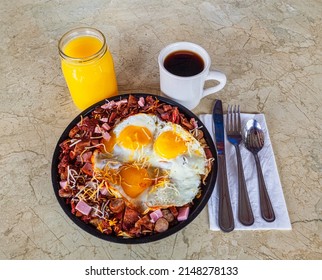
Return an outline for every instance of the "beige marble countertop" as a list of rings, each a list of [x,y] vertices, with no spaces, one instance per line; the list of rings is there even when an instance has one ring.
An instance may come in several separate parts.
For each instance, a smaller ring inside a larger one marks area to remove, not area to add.
[[[322,125],[322,3],[318,0],[301,1],[297,0],[251,0],[239,1],[235,0],[129,1],[114,1],[96,0],[92,1],[2,0],[0,4],[1,55],[0,64],[0,125],[1,131],[0,154],[0,259],[322,259]],[[265,113],[292,226],[292,231],[234,231],[228,234],[209,230],[208,214],[206,209],[187,227],[178,233],[158,242],[141,245],[124,245],[111,243],[98,239],[79,229],[65,214],[56,200],[51,182],[51,161],[54,148],[62,132],[72,119],[80,112],[73,104],[61,73],[57,44],[61,35],[70,29],[78,26],[91,26],[100,29],[106,36],[114,59],[120,92],[147,92],[159,94],[159,75],[157,63],[158,52],[166,45],[176,41],[190,41],[202,45],[210,54],[214,67],[226,73],[228,80],[224,89],[217,94],[206,97],[193,112],[198,113],[210,113],[214,98],[222,99],[225,108],[230,104],[240,104],[243,111]]]

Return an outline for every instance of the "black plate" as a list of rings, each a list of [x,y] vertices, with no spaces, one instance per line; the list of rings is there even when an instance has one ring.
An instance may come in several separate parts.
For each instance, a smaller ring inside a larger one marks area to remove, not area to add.
[[[84,222],[71,213],[71,209],[69,204],[66,204],[65,199],[60,197],[58,194],[60,187],[60,179],[58,169],[60,150],[59,144],[68,138],[69,131],[81,120],[81,116],[83,117],[88,115],[98,106],[103,105],[106,101],[119,100],[124,98],[128,98],[129,94],[118,95],[101,101],[93,105],[78,115],[67,127],[62,134],[57,144],[53,155],[51,171],[53,188],[57,199],[63,210],[72,221],[85,231],[99,238],[116,243],[132,244],[145,243],[162,239],[171,235],[177,232],[194,220],[203,209],[207,203],[213,191],[217,175],[217,155],[215,147],[211,137],[208,131],[198,117],[185,107],[176,102],[164,97],[151,94],[141,93],[133,93],[132,95],[138,98],[141,97],[152,96],[167,104],[178,107],[179,111],[189,118],[195,118],[204,134],[204,137],[215,159],[211,173],[207,176],[206,184],[203,188],[202,195],[194,200],[194,204],[190,209],[190,213],[187,220],[180,222],[176,225],[170,228],[166,232],[135,238],[125,238],[103,234],[91,225]]]

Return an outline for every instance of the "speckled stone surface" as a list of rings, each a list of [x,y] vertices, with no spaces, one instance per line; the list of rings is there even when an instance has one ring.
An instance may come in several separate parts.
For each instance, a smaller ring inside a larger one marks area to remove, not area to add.
[[[1,131],[0,152],[0,259],[322,259],[322,129],[322,4],[320,0],[300,1],[257,0],[175,1],[107,1],[103,0],[83,1],[2,0],[0,4],[1,57],[0,62],[0,127]],[[51,183],[50,173],[53,151],[57,141],[66,126],[80,112],[73,104],[61,73],[57,44],[61,35],[70,29],[78,26],[91,26],[100,29],[106,36],[114,59],[120,92],[147,92],[159,94],[159,77],[157,58],[159,51],[167,44],[177,41],[190,41],[201,45],[210,53],[214,67],[226,73],[228,79],[226,87],[218,93],[204,98],[194,113],[210,113],[215,98],[221,98],[226,109],[228,103],[241,105],[242,111],[264,113],[269,129],[292,226],[292,231],[235,231],[228,234],[210,231],[206,208],[188,227],[178,233],[158,242],[141,245],[125,245],[109,243],[92,236],[81,230],[66,216],[56,200]]]

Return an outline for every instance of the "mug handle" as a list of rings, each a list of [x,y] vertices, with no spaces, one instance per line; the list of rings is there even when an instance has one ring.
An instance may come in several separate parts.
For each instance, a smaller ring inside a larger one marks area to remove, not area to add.
[[[203,97],[204,97],[210,94],[217,92],[223,88],[225,86],[227,79],[225,74],[219,71],[209,71],[209,72],[205,80],[205,81],[210,80],[215,80],[219,82],[219,84],[213,87],[208,88],[203,90]]]

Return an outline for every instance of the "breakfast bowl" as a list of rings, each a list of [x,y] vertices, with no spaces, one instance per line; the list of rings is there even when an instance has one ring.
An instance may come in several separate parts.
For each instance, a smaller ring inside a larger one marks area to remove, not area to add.
[[[68,217],[83,230],[92,235],[110,242],[129,244],[145,243],[160,240],[178,232],[194,220],[206,205],[213,191],[217,175],[217,153],[211,136],[204,125],[195,114],[178,103],[165,97],[144,93],[121,94],[101,101],[82,112],[67,126],[58,141],[54,151],[51,170],[53,188],[58,202]]]

